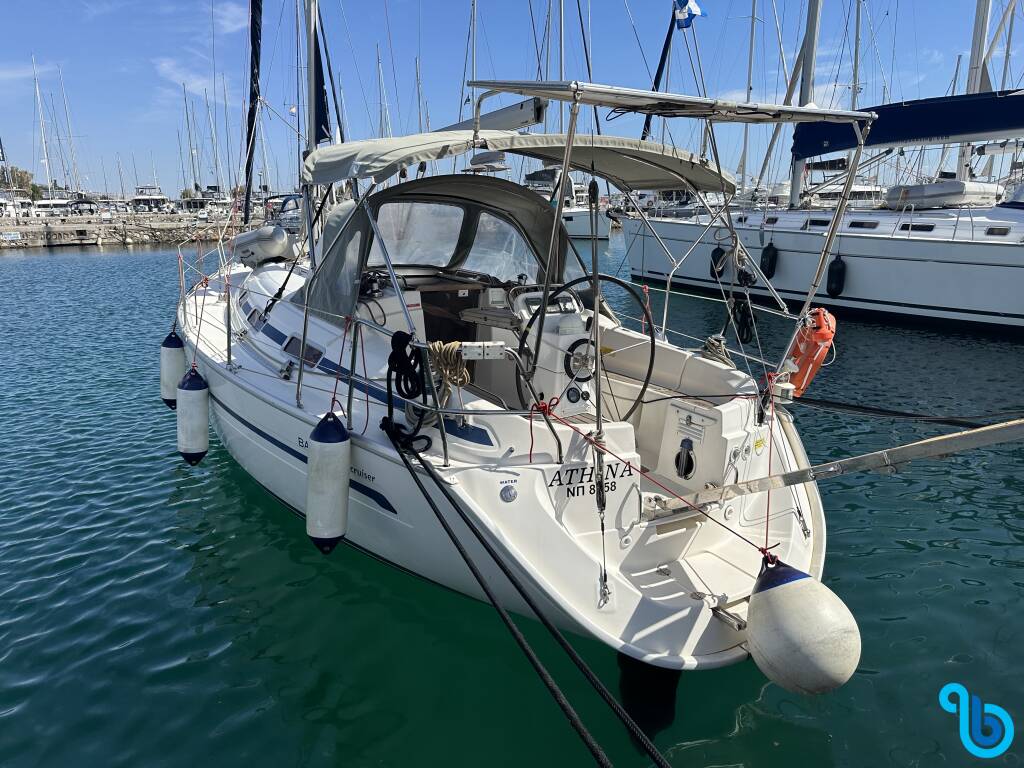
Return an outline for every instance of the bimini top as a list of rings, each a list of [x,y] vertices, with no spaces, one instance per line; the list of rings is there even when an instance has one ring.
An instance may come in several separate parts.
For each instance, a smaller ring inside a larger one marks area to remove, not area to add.
[[[638,113],[667,117],[685,117],[727,122],[752,123],[803,122],[827,121],[848,123],[873,119],[872,113],[762,103],[736,102],[686,95],[643,90],[575,81],[498,81],[479,80],[467,82],[468,86],[493,91],[571,102],[577,100],[582,104],[608,108],[613,114]]]
[[[702,192],[721,192],[732,194],[735,190],[734,181],[727,173],[720,173],[706,162],[689,152],[654,142],[618,137],[576,133],[569,163],[573,169],[588,172],[607,179],[620,188],[632,190],[652,190],[679,189],[687,184]],[[566,134],[515,134],[506,137],[487,139],[488,148],[539,159],[547,163],[562,163],[566,139]]]
[[[422,162],[438,161],[479,150],[501,151],[553,162],[563,161],[566,139],[565,134],[520,134],[512,131],[482,130],[475,135],[472,130],[454,130],[351,142],[319,148],[310,153],[304,162],[303,179],[304,183],[325,184],[346,180],[371,178],[378,182],[388,179],[404,169]],[[688,184],[700,191],[734,192],[732,178],[720,174],[706,163],[688,152],[653,142],[618,137],[577,134],[574,140],[570,166],[606,178],[620,188],[653,190],[682,188]]]

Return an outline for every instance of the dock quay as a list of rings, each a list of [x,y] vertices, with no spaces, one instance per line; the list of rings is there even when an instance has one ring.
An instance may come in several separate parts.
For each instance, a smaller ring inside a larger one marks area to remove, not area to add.
[[[72,216],[50,219],[0,218],[0,249],[11,249],[45,247],[151,244],[173,244],[192,239],[201,232],[206,240],[217,235],[225,225],[224,221],[199,220],[194,216],[175,214],[149,214],[145,215],[129,215],[113,219],[87,216]],[[239,230],[238,224],[232,223],[227,226],[226,235],[231,236]]]

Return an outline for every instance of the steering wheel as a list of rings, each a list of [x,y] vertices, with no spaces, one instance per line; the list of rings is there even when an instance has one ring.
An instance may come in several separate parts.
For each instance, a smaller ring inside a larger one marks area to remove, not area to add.
[[[629,419],[642,402],[651,381],[655,362],[656,348],[656,338],[654,324],[650,310],[635,288],[619,278],[604,274],[598,274],[598,280],[611,283],[625,290],[641,309],[648,329],[649,347],[649,359],[645,378],[637,396],[621,420],[625,421]],[[532,314],[519,336],[518,354],[529,368],[532,364],[531,355],[527,341],[532,328],[542,311],[546,311],[547,307],[540,305]],[[582,284],[591,284],[594,279],[590,276],[583,276],[570,281],[553,290],[548,297],[549,307],[552,300],[558,296]],[[522,408],[526,409],[530,407],[528,400],[524,395],[522,383],[523,374],[516,366],[516,386]],[[590,380],[576,371],[575,377],[566,360],[566,373],[576,380]],[[587,340],[587,345],[592,347],[592,341]]]

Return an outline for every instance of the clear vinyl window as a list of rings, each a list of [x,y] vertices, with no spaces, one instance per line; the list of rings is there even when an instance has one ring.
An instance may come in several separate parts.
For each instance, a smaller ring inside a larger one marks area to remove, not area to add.
[[[455,253],[465,215],[463,208],[456,205],[411,201],[386,202],[377,210],[376,221],[392,263],[398,265],[426,265],[438,267],[448,266]],[[380,266],[386,262],[376,237],[372,243],[368,261],[369,266]]]
[[[532,250],[516,227],[503,219],[485,211],[480,213],[474,240],[468,256],[460,266],[464,269],[489,275],[501,281],[516,281],[521,274],[525,274],[527,284],[538,281],[539,264]]]

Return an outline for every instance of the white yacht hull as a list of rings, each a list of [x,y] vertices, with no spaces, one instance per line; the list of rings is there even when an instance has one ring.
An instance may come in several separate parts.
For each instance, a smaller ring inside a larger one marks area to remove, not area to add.
[[[937,320],[966,322],[1017,328],[1024,327],[1024,247],[1019,226],[1007,225],[1010,236],[968,239],[851,232],[849,222],[859,219],[856,214],[849,214],[832,250],[846,262],[846,280],[841,294],[829,297],[823,284],[817,299],[820,303],[865,312]],[[755,261],[759,261],[763,246],[772,243],[779,251],[776,271],[770,282],[786,301],[799,302],[805,298],[824,244],[824,227],[816,231],[736,225],[737,234]],[[673,268],[662,247],[639,219],[622,220],[633,275],[666,283]],[[712,228],[670,278],[673,285],[719,292],[719,285],[710,272],[711,253],[718,245]],[[652,225],[677,260],[687,253],[706,226],[693,220],[652,219]],[[757,297],[770,298],[769,293],[760,282],[749,290]],[[893,228],[898,215],[889,213],[890,223],[883,217],[879,231]],[[735,278],[731,264],[720,280],[727,286]],[[803,218],[828,218],[828,213],[802,212]],[[968,213],[960,223],[961,231],[967,227]],[[987,224],[979,224],[979,230],[988,230]],[[879,216],[864,215],[869,221]]]
[[[567,232],[571,238],[591,238],[590,210],[586,208],[564,208],[562,214],[563,223]],[[609,239],[611,221],[603,211],[599,211],[597,218],[597,239]]]
[[[608,460],[606,478],[619,478],[608,490],[608,527],[603,536],[586,482],[593,451],[569,429],[560,429],[566,458],[556,461],[553,438],[539,421],[532,430],[527,419],[484,410],[461,426],[449,425],[450,466],[441,465],[438,429],[427,429],[435,444],[425,455],[441,476],[454,500],[551,621],[648,663],[674,669],[709,669],[746,659],[745,634],[710,609],[724,606],[741,620],[760,565],[760,552],[692,512],[650,522],[640,520],[639,478],[624,462],[639,467],[659,424],[676,422],[657,411],[646,415],[634,443],[634,426],[627,422],[606,422],[605,443],[623,459]],[[285,270],[272,266],[254,271],[236,269],[231,281],[234,335],[231,366],[227,364],[227,302],[219,277],[191,293],[179,310],[179,329],[210,389],[212,421],[224,447],[253,478],[296,513],[305,514],[308,436],[329,403],[335,376],[322,366],[349,359],[335,328],[311,320],[310,338],[327,350],[317,367],[304,372],[302,407],[296,406],[296,372],[282,376],[284,330],[302,322],[302,311],[285,302],[275,307],[271,322],[258,327],[247,324],[248,302],[238,305],[238,294],[270,289]],[[352,456],[347,543],[404,570],[477,599],[485,597],[400,458],[379,427],[385,404],[377,376],[357,380],[352,405]],[[724,526],[760,539],[768,526],[786,561],[818,577],[824,566],[825,520],[816,488],[808,484],[775,495],[767,516],[764,497],[752,497],[723,511]],[[748,398],[722,405],[721,417],[730,424],[726,440],[742,440],[747,449],[731,451],[737,479],[808,465],[801,444],[786,416],[780,414],[781,429],[746,428],[755,407]],[[423,485],[506,609],[529,616],[530,610],[432,479],[418,470]],[[610,600],[600,600],[601,562],[606,551]],[[695,373],[717,371],[716,365],[693,358],[687,367]],[[501,492],[508,483],[517,490],[508,499]],[[377,352],[370,350],[369,370],[375,370]],[[707,461],[724,460],[714,447]],[[774,443],[774,453],[765,451],[765,440]],[[344,404],[346,387],[340,386],[338,396]]]

